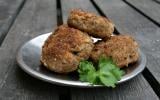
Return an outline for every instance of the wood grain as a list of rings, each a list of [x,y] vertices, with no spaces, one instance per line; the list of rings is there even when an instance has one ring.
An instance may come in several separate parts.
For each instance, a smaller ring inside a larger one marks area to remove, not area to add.
[[[160,28],[151,22],[146,18],[141,15],[141,14],[137,12],[133,9],[123,2],[119,0],[105,1],[107,0],[98,0],[100,1],[95,0],[95,1],[106,15],[115,23],[117,29],[123,34],[127,33],[128,34],[132,35],[138,42],[142,51],[146,54],[147,58],[147,67],[149,70],[151,72],[158,82],[160,82],[160,67],[159,69],[160,63],[160,44]]]
[[[153,91],[150,86],[146,81],[141,74],[132,80],[123,84],[121,84],[117,87],[115,89],[107,88],[99,88],[87,89],[81,88],[83,89],[77,88],[71,88],[71,92],[72,100],[104,100],[102,99],[109,100],[122,100],[120,99],[127,100],[135,100],[140,99],[144,100],[149,99],[147,100],[154,99],[158,99],[156,95]],[[62,6],[63,20],[66,21],[68,14],[65,13],[69,13],[70,10],[74,8],[80,8],[85,10],[88,11],[92,12],[97,13],[96,9],[93,6],[91,2],[84,0],[65,0],[61,0],[62,2]],[[106,8],[107,9],[112,11],[110,7],[105,6]],[[108,3],[108,5],[113,5]],[[96,1],[99,2],[97,1],[101,2],[99,0]],[[104,0],[105,3],[106,0]],[[119,5],[116,3],[115,3],[115,4]],[[102,3],[101,4],[102,6]]]
[[[130,3],[140,10],[148,16],[156,21],[160,24],[160,5],[157,3],[151,0],[125,0]]]
[[[120,84],[115,88],[98,88],[86,89],[82,88],[84,89],[79,89],[77,88],[72,90],[75,92],[72,92],[72,100],[159,100],[158,98],[153,92],[150,88],[150,87],[146,81],[144,79],[142,75],[140,75],[131,80],[125,83]]]
[[[57,23],[56,1],[54,0],[27,0],[26,4],[16,19],[13,25],[9,31],[0,49],[0,100],[45,100],[57,100],[60,93],[65,95],[67,91],[68,93],[68,88],[54,85],[38,80],[30,76],[21,70],[18,66],[16,62],[16,55],[17,51],[22,44],[32,38],[41,34],[46,33],[52,31],[56,27]],[[119,0],[96,0],[96,2],[109,18],[113,20],[116,25],[117,29],[121,32],[126,33],[131,33],[130,35],[134,36],[141,45],[142,50],[144,50],[147,55],[147,58],[151,61],[147,63],[147,66],[157,79],[159,80],[159,68],[160,64],[158,55],[160,54],[159,49],[159,35],[160,29],[155,25],[137,12],[131,8],[123,2]],[[106,88],[87,89],[81,88],[70,88],[71,92],[71,100],[91,100],[93,99],[98,100],[104,99],[108,100],[138,100],[136,99],[145,100],[158,100],[158,98],[144,78],[141,73],[135,78],[125,83],[118,85],[116,89]],[[66,21],[70,9],[75,8],[81,8],[85,10],[97,13],[96,9],[93,6],[88,0],[63,0],[62,3],[63,20]]]
[[[58,97],[60,92],[66,89],[64,88],[66,87],[61,87],[44,82],[41,81],[31,77],[20,69],[16,62],[16,57],[17,51],[22,44],[32,38],[41,34],[43,34],[52,31],[54,27],[55,28],[57,24],[56,13],[56,1],[54,0],[27,0],[23,8],[18,16],[15,21],[4,41],[2,44],[2,48],[0,48],[0,99],[3,100],[54,100],[52,99],[56,100],[60,97]]]
[[[18,13],[22,4],[23,4],[24,0],[0,0],[0,45],[1,43],[5,37],[5,36],[7,33],[9,29],[16,17],[16,16]]]

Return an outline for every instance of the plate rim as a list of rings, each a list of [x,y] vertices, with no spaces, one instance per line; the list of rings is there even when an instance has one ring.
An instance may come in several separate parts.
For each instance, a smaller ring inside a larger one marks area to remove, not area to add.
[[[87,82],[83,82],[79,83],[79,82],[72,84],[74,83],[70,84],[69,85],[69,81],[72,82],[69,80],[63,80],[63,83],[62,80],[57,79],[53,77],[52,78],[48,76],[41,73],[39,73],[36,71],[32,69],[30,68],[32,67],[28,67],[22,59],[22,50],[25,46],[26,45],[31,41],[35,39],[44,35],[48,35],[48,36],[53,32],[48,32],[50,33],[46,33],[35,37],[31,39],[22,45],[18,51],[16,58],[18,64],[21,69],[25,72],[31,76],[33,76],[35,78],[48,82],[53,84],[65,86],[80,87],[90,88],[95,87],[107,87],[103,85],[93,85]],[[127,78],[127,76],[123,76],[123,77],[124,78],[119,81],[118,81],[117,85],[118,84],[128,81],[132,79],[142,72],[146,66],[146,64],[147,60],[145,55],[140,49],[138,50],[141,58],[142,61],[143,59],[143,64],[140,64],[138,68],[137,68],[133,71],[132,72]]]

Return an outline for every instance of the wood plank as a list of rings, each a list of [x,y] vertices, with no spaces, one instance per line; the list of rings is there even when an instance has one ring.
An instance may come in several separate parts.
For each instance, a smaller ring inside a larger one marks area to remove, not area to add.
[[[123,2],[119,0],[114,0],[110,1],[102,0],[97,1],[95,0],[95,1],[106,15],[111,19],[112,19],[115,24],[117,29],[121,32],[124,33],[128,33],[134,37],[139,42],[141,50],[146,54],[147,58],[147,67],[149,70],[154,76],[159,83],[160,83],[160,67],[159,69],[160,63],[160,44],[159,46],[160,40],[160,28],[151,22],[133,9]]]
[[[85,88],[80,89],[78,88],[74,89],[73,96],[72,95],[72,100],[159,100],[157,96],[155,96],[155,95],[148,85],[148,84],[145,80],[142,75],[140,75],[131,80],[125,83],[120,84],[115,88],[99,88],[83,89]]]
[[[62,91],[62,87],[61,87],[48,83],[42,81],[34,78],[29,75],[20,69],[16,63],[16,61],[14,61],[12,65],[13,67],[14,65],[14,69],[10,68],[9,73],[7,76],[6,80],[4,81],[3,86],[1,84],[0,95],[0,100],[54,100],[58,100],[60,91],[61,89]]]
[[[121,84],[117,87],[115,89],[105,88],[93,89],[89,89],[71,88],[71,95],[73,100],[94,100],[92,99],[99,100],[104,99],[108,100],[116,99],[114,100],[121,99],[127,99],[125,100],[134,99],[144,99],[144,100],[149,98],[154,99],[158,99],[156,95],[153,91],[150,86],[146,81],[141,74],[132,80],[123,84]],[[63,16],[63,20],[66,21],[69,11],[74,8],[81,8],[86,10],[89,11],[97,13],[96,9],[95,9],[91,3],[91,2],[84,0],[65,0],[61,0],[62,2],[62,8]],[[145,90],[144,91],[144,92],[141,91]],[[65,16],[64,14],[65,12]]]
[[[16,56],[15,58],[18,49],[23,43],[36,36],[53,30],[54,29],[52,28],[57,26],[56,13],[57,13],[56,8],[56,1],[54,0],[29,0],[25,3],[24,7],[18,16],[5,39],[0,50],[0,99],[5,100],[54,100],[52,99],[57,100],[60,92],[62,92],[59,90],[64,90],[65,92],[65,87],[61,87],[44,82],[33,78],[21,70],[18,66],[16,62]]]
[[[125,0],[135,6],[137,8],[151,18],[156,21],[160,24],[160,5],[157,3],[151,0]]]
[[[21,5],[23,4],[24,0],[0,0],[0,13],[1,11],[0,16],[0,41],[1,43],[7,33],[11,25],[16,17],[17,14],[19,10]]]

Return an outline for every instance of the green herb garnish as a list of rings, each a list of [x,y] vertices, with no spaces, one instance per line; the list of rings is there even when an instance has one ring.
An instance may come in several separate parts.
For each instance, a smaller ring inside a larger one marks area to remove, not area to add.
[[[121,78],[124,73],[124,71],[117,67],[117,66],[113,61],[111,58],[107,58],[103,56],[101,57],[100,58],[98,62],[98,66],[97,71],[93,65],[93,63],[85,60],[80,62],[78,71],[79,75],[79,80],[85,82],[90,82],[92,84],[99,84],[104,85],[108,87],[115,87],[115,83],[116,85],[117,83]]]

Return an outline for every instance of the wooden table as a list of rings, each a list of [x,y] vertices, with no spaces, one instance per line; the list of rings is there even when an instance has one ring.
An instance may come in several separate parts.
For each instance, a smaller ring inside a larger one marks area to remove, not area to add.
[[[0,100],[94,100],[148,100],[159,100],[160,94],[160,29],[160,0],[0,0]],[[91,89],[80,88],[66,87],[50,84],[34,78],[22,71],[19,67],[16,62],[16,55],[17,51],[21,45],[32,38],[37,36],[51,31],[58,25],[65,23],[69,12],[72,8],[81,8],[85,10],[93,12],[100,15],[109,17],[116,25],[117,32],[123,34],[127,33],[131,35],[136,38],[140,45],[140,47],[147,57],[147,64],[145,70],[135,78],[129,81],[119,85],[115,89],[109,88],[89,88]]]

